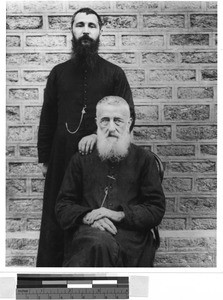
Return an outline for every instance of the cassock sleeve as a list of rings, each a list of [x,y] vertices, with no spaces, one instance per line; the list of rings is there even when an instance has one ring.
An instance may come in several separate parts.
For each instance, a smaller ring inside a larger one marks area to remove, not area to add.
[[[82,196],[82,178],[81,165],[78,157],[79,155],[77,152],[72,158],[65,173],[65,175],[58,195],[56,203],[55,210],[56,217],[62,229],[66,230],[73,227],[78,224],[82,223],[82,219],[86,213],[92,210],[88,207],[81,206]]]
[[[113,94],[117,96],[119,96],[123,98],[128,102],[130,109],[130,113],[133,120],[130,130],[132,130],[135,122],[135,112],[133,99],[131,89],[124,71],[120,68],[118,68],[115,74],[115,78],[114,81],[115,81]]]
[[[44,93],[44,100],[41,112],[40,118],[40,122],[38,132],[38,140],[37,144],[38,154],[38,159],[39,163],[45,163],[49,161],[53,140],[57,124],[58,115],[57,102],[57,94],[56,73],[55,68],[53,68],[49,75]]]
[[[165,198],[162,187],[155,159],[152,154],[146,157],[139,182],[139,195],[137,200],[139,204],[135,205],[122,204],[121,207],[125,214],[125,218],[123,219],[122,224],[127,228],[131,230],[146,230],[151,229],[160,224],[165,212]]]

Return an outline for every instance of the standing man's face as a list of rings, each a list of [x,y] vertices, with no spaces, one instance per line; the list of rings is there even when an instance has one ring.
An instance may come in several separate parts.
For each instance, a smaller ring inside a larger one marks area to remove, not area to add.
[[[72,30],[73,32],[74,37],[78,40],[86,35],[95,41],[99,38],[100,34],[100,29],[97,16],[93,14],[79,13],[75,16],[75,17]],[[87,39],[82,39],[82,42],[81,42],[83,46],[88,46],[89,44],[89,40]]]

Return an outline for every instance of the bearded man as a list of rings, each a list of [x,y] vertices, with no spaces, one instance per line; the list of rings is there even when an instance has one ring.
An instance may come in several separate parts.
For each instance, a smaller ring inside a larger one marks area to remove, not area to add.
[[[38,135],[38,151],[39,163],[43,163],[42,168],[43,173],[46,177],[44,191],[43,208],[37,262],[37,267],[55,267],[62,266],[63,252],[63,232],[56,221],[54,212],[55,206],[55,202],[66,169],[72,155],[79,150],[83,154],[91,152],[96,141],[96,126],[95,122],[96,106],[97,102],[102,98],[111,94],[123,97],[130,105],[132,114],[134,120],[134,108],[131,90],[123,70],[119,67],[105,60],[98,55],[99,39],[101,32],[102,22],[100,16],[94,11],[88,8],[84,8],[79,10],[73,15],[71,23],[72,35],[72,52],[71,59],[54,67],[50,73],[44,93],[44,100],[40,120]]]
[[[65,246],[63,267],[153,267],[155,252],[155,241],[151,230],[161,222],[165,209],[165,200],[154,156],[131,142],[130,128],[132,121],[128,104],[123,98],[115,96],[108,96],[99,101],[96,108],[97,132],[97,139],[96,148],[90,155],[82,156],[78,153],[73,156],[66,172],[57,200],[55,212],[59,223],[65,234]]]

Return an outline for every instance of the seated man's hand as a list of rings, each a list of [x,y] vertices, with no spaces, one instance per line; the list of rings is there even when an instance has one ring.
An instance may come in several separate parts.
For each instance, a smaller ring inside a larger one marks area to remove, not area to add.
[[[107,231],[113,235],[117,234],[117,229],[113,223],[107,218],[102,218],[99,220],[97,220],[92,223],[94,224],[91,224],[91,227],[95,228],[99,228],[98,229],[103,231]]]
[[[101,208],[90,211],[92,212],[87,213],[83,220],[84,223],[89,225],[93,223],[95,221],[100,219],[104,217],[106,217],[111,220],[116,222],[120,222],[124,217],[124,212],[120,211],[115,211],[102,207]]]
[[[97,135],[96,134],[93,134],[86,136],[81,139],[78,145],[79,154],[80,152],[83,155],[85,155],[92,152],[93,149],[97,139]]]

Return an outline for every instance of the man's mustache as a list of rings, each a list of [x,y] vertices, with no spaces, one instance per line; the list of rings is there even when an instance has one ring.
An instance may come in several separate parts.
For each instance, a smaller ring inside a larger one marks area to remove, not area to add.
[[[95,41],[86,34],[84,34],[80,39],[79,37],[79,42],[86,41],[88,41],[92,43],[93,42]]]

